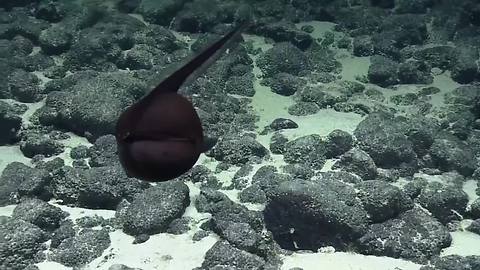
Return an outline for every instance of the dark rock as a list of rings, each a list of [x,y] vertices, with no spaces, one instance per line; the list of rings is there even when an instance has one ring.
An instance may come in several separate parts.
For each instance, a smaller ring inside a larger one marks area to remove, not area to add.
[[[49,204],[48,203],[38,199],[27,199],[18,204],[13,211],[12,218],[20,219],[28,222],[37,226],[41,229],[47,231],[52,231],[58,228],[60,224],[69,214],[57,207]]]
[[[348,243],[364,234],[367,226],[368,220],[367,212],[360,207],[358,202],[355,198],[355,192],[352,188],[338,181],[329,181],[323,180],[314,182],[308,181],[296,180],[282,183],[275,187],[275,191],[268,202],[264,211],[266,227],[272,232],[277,243],[284,249],[293,250],[301,249],[316,250],[321,247],[330,245],[340,250],[345,248]],[[285,230],[290,227],[290,231]]]
[[[50,247],[53,248],[57,248],[63,240],[74,237],[76,233],[73,222],[69,219],[67,219],[61,223],[58,229],[57,229],[53,232]]]
[[[298,75],[308,73],[308,71],[312,69],[310,62],[306,55],[299,49],[290,43],[282,42],[276,44],[270,49],[263,53],[257,60],[257,64],[261,69],[266,77],[273,77],[274,74],[282,73],[288,73],[294,75]]]
[[[181,49],[185,45],[179,41],[176,37],[171,31],[164,27],[157,25],[152,25],[148,26],[140,31],[134,33],[134,40],[136,44],[142,44],[147,46],[147,48],[156,49],[163,53],[172,53],[177,50]]]
[[[259,159],[265,158],[268,154],[268,150],[251,136],[243,136],[240,138],[226,138],[219,140],[215,146],[211,151],[214,158],[219,161],[222,161],[233,164],[242,164]]]
[[[369,180],[356,184],[355,187],[358,191],[358,196],[362,202],[363,206],[368,213],[372,222],[377,223],[383,222],[396,217],[401,213],[413,208],[414,204],[410,197],[399,188],[389,184],[387,182],[375,180]]]
[[[155,65],[165,65],[164,53],[157,49],[144,44],[136,44],[122,56],[122,59],[117,62],[117,66],[124,69],[136,70],[141,69],[151,69]]]
[[[474,155],[470,149],[470,147],[460,140],[454,137],[448,138],[441,138],[435,139],[429,151],[435,164],[443,171],[457,170],[461,174],[465,176],[470,176],[474,171],[476,167],[476,163],[474,157]]]
[[[240,202],[245,203],[245,202],[249,203],[253,203],[262,204],[266,202],[267,198],[265,193],[261,188],[260,186],[256,185],[252,185],[242,190],[239,194],[239,198]]]
[[[101,226],[105,221],[105,219],[101,216],[99,216],[95,214],[96,215],[90,216],[86,216],[78,218],[75,221],[77,225],[83,228],[92,228],[97,226]]]
[[[186,233],[191,229],[190,226],[190,219],[188,218],[177,218],[172,221],[166,231],[167,233],[177,235]]]
[[[118,164],[117,144],[116,141],[115,136],[110,134],[111,135],[105,135],[100,137],[95,141],[93,146],[88,150],[90,159],[89,164],[92,167],[97,167],[110,166]]]
[[[153,0],[143,0],[139,5],[137,9],[139,13],[143,15],[146,21],[156,24],[164,25],[168,25],[175,16],[177,12],[181,10],[185,2],[184,0],[179,1],[173,0],[164,1],[160,2]]]
[[[14,70],[9,76],[7,80],[8,84],[8,88],[12,96],[17,100],[21,102],[30,103],[36,102],[42,100],[42,95],[39,86],[40,81],[37,76],[34,75],[23,70]]]
[[[19,202],[18,200],[23,197],[36,197],[45,200],[51,199],[51,193],[48,186],[49,178],[48,172],[44,170],[36,169],[27,166],[19,162],[12,162],[6,166],[1,175],[0,188],[0,205],[3,206]]]
[[[108,166],[91,168],[87,170],[68,167],[66,166],[54,172],[52,178],[52,191],[55,198],[62,200],[64,204],[95,209],[115,209],[123,198],[131,201],[134,197],[145,189],[149,187],[148,183],[141,182],[132,178],[128,178],[121,167],[119,165],[115,166]]]
[[[417,94],[413,93],[405,93],[407,94],[394,95],[390,97],[390,101],[395,104],[398,105],[405,106],[409,106],[413,105],[418,101],[418,97]]]
[[[7,143],[12,143],[17,140],[18,132],[21,127],[22,121],[21,117],[12,112],[14,108],[6,102],[0,101],[0,127],[2,127],[0,130],[0,145],[9,144]]]
[[[49,26],[49,23],[45,21],[37,19],[31,16],[27,10],[28,9],[15,9],[10,13],[12,13],[11,20],[7,23],[1,25],[0,30],[0,39],[12,39],[16,36],[22,36],[29,39],[34,43],[38,43],[38,38],[41,32]]]
[[[204,238],[208,236],[210,233],[209,231],[201,230],[197,231],[194,235],[193,234],[192,241],[199,241]]]
[[[338,161],[333,165],[332,169],[340,169],[352,173],[356,174],[365,180],[371,180],[376,178],[377,174],[377,168],[372,158],[364,151],[360,149],[353,148],[341,156],[339,161]]]
[[[302,116],[311,115],[317,113],[320,109],[320,108],[316,103],[312,102],[298,102],[288,108],[288,113],[291,115],[298,116]]]
[[[245,270],[264,269],[265,261],[258,256],[254,255],[242,250],[236,248],[224,241],[219,241],[212,246],[207,252],[204,260],[200,269],[214,269],[216,266],[231,267],[238,270]]]
[[[61,2],[40,1],[35,11],[35,17],[39,19],[42,19],[48,21],[52,23],[56,23],[62,20],[66,14],[66,6]]]
[[[285,129],[293,129],[298,128],[298,124],[292,120],[291,119],[281,118],[275,118],[269,126],[271,129],[275,131]]]
[[[469,214],[475,219],[480,219],[480,198],[477,198],[470,206]]]
[[[142,234],[134,236],[135,238],[133,242],[131,243],[134,244],[140,244],[145,242],[149,240],[150,239],[150,235],[146,234]]]
[[[59,154],[64,151],[64,145],[52,139],[48,135],[44,135],[32,133],[27,135],[20,143],[20,149],[25,156],[31,158],[36,155],[40,154],[48,157]]]
[[[420,263],[425,263],[433,256],[439,255],[441,250],[451,244],[451,237],[447,229],[432,217],[420,209],[415,208],[401,214],[397,218],[389,220],[383,223],[370,225],[368,232],[358,240],[359,251],[364,254],[408,259]]]
[[[439,46],[427,47],[416,50],[413,54],[413,58],[421,61],[425,61],[432,67],[436,67],[444,70],[452,68],[457,61],[458,53],[455,48],[455,47],[443,45],[437,45]]]
[[[269,147],[270,151],[274,154],[284,154],[286,149],[286,144],[288,143],[288,139],[281,133],[280,132],[276,132],[272,135],[271,140]]]
[[[102,230],[84,229],[73,237],[64,239],[57,248],[53,249],[51,256],[51,259],[64,265],[69,267],[80,266],[90,262],[94,259],[102,255],[103,251],[107,249],[110,245],[111,241],[107,230],[103,229]]]
[[[0,224],[0,259],[0,268],[5,269],[22,270],[30,264],[37,263],[43,260],[45,258],[41,258],[41,252],[47,248],[43,243],[48,240],[48,235],[35,225],[21,220],[17,220],[9,217],[5,223]]]
[[[78,145],[80,146],[73,147],[70,152],[70,157],[73,159],[80,159],[87,158],[89,153],[89,147],[88,147],[84,145]]]
[[[363,36],[358,36],[354,38],[353,43],[353,54],[356,56],[361,57],[366,56],[370,56],[374,54],[374,48],[371,36],[367,35],[361,35]]]
[[[310,179],[314,174],[314,170],[307,166],[307,165],[295,163],[293,164],[289,164],[282,166],[283,172],[289,174],[293,177],[299,179]]]
[[[373,6],[377,6],[383,8],[394,8],[395,6],[395,1],[393,0],[370,0],[371,5]]]
[[[140,0],[120,0],[117,4],[117,8],[122,12],[127,13],[131,13],[138,8],[142,1]],[[125,270],[127,270],[126,268]]]
[[[452,67],[451,71],[451,75],[452,79],[459,83],[464,84],[472,82],[479,74],[478,66],[477,65],[476,60],[480,56],[475,48],[462,48],[458,50],[458,56]]]
[[[368,71],[368,77],[371,83],[373,83],[383,87],[387,87],[398,83],[398,74],[397,76],[398,68],[398,63],[383,56],[374,55],[371,59],[371,64]]]
[[[253,169],[253,166],[250,164],[245,164],[235,173],[232,180],[232,184],[234,188],[240,190],[246,188],[249,184],[250,180],[249,176]]]
[[[121,264],[115,264],[111,266],[107,269],[110,270],[143,270],[140,268],[135,268],[129,267],[125,265]],[[123,2],[129,1],[130,2],[133,0],[123,0]]]
[[[52,92],[48,94],[46,101],[46,109],[51,109],[55,113],[52,122],[42,123],[43,124],[56,126],[70,130],[84,136],[86,132],[91,133],[91,141],[102,135],[114,133],[114,128],[119,114],[125,107],[130,105],[144,94],[145,87],[144,83],[139,80],[120,72],[100,74],[89,72],[75,74],[74,75],[61,80],[65,87],[62,92]],[[43,112],[51,113],[47,110]]]
[[[434,217],[444,224],[446,224],[451,221],[457,220],[461,220],[462,216],[465,212],[468,201],[468,196],[461,188],[448,185],[443,185],[437,182],[433,182],[428,184],[421,192],[417,199],[422,206],[431,212]]]
[[[438,257],[432,260],[432,267],[437,270],[474,270],[479,269],[480,265],[480,256],[475,255],[463,257],[459,255],[448,255],[446,256]],[[430,266],[424,266],[419,269],[422,270],[431,270]]]
[[[413,145],[405,134],[408,130],[406,120],[383,113],[375,113],[367,116],[357,127],[354,134],[359,142],[360,148],[368,153],[373,159],[378,167],[392,167],[400,165],[402,163],[410,163],[416,160],[416,155],[414,151]]]
[[[285,147],[284,160],[288,163],[301,163],[317,169],[321,169],[325,163],[326,159],[326,143],[318,135],[312,134],[314,135],[309,135],[298,138],[287,143]]]
[[[288,182],[293,179],[291,175],[277,173],[275,167],[269,165],[260,167],[252,177],[252,185],[256,185],[260,187],[264,191],[267,196],[267,198],[273,195],[276,191],[277,186],[284,182]]]
[[[395,13],[403,14],[414,13],[426,13],[429,7],[430,7],[435,3],[429,0],[398,0],[396,4],[395,9]]]
[[[285,21],[280,21],[263,25],[256,27],[256,32],[263,36],[273,39],[276,42],[290,42],[297,47],[302,50],[308,49],[313,42],[313,38],[308,34],[298,30],[293,23],[289,23]]]
[[[408,182],[403,188],[404,191],[407,195],[413,199],[417,198],[421,193],[424,188],[428,185],[428,181],[426,179],[419,177],[414,177],[412,181]]]
[[[131,235],[146,234],[153,234],[165,231],[173,220],[180,217],[190,203],[188,186],[181,182],[162,182],[138,195],[127,208],[122,219],[124,232]]]
[[[399,65],[398,76],[400,83],[405,84],[431,84],[433,81],[433,77],[430,72],[431,68],[429,65],[424,62],[419,61],[415,60],[409,60]]]
[[[242,76],[231,76],[226,82],[225,87],[226,92],[231,94],[235,94],[248,97],[253,97],[255,93],[254,85],[253,80],[253,74],[249,73]]]
[[[50,28],[43,31],[40,36],[39,39],[40,46],[45,53],[51,55],[57,55],[67,51],[71,45],[72,37],[72,33],[68,30],[59,26],[54,26]]]
[[[337,130],[334,130],[328,134],[326,142],[327,152],[326,154],[327,158],[330,158],[339,156],[343,154],[352,148],[353,144],[353,139],[351,135],[347,132],[341,130],[335,129]]]
[[[442,91],[438,88],[433,86],[430,87],[425,87],[421,89],[420,90],[418,93],[419,95],[426,96],[433,95],[438,93]]]
[[[40,158],[42,159],[35,163],[35,168],[45,170],[49,172],[53,172],[65,166],[65,162],[62,158],[58,157],[56,157],[47,161],[44,160],[44,156],[40,154],[41,155],[36,155],[31,159],[35,159],[37,157],[42,157]]]
[[[304,81],[298,77],[288,73],[283,72],[275,74],[270,78],[266,78],[264,82],[266,85],[270,86],[271,90],[275,93],[285,96],[290,96],[294,94],[299,90],[305,85]]]
[[[46,70],[55,66],[55,62],[53,58],[49,56],[42,53],[35,53],[37,54],[29,55],[20,59],[20,67],[25,70],[29,72],[42,71]]]
[[[363,181],[358,175],[351,173],[343,171],[329,171],[325,172],[320,172],[315,174],[317,181],[339,181],[345,183],[355,184],[360,183]]]

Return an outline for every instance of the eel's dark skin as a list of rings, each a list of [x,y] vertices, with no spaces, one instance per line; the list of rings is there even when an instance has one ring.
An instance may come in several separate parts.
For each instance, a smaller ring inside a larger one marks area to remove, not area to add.
[[[208,47],[157,85],[151,92],[121,113],[116,126],[116,138],[120,162],[128,176],[151,182],[167,181],[183,174],[193,167],[202,152],[206,150],[201,122],[191,102],[177,92],[183,84],[193,80],[202,73],[228,49],[237,44],[242,31],[248,25],[242,24],[225,35],[220,39]]]

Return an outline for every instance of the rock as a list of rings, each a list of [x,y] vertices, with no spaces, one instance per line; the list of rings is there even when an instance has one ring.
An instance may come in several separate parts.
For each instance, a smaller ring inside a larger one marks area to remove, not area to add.
[[[368,77],[370,82],[378,85],[383,87],[387,87],[398,83],[398,74],[397,76],[398,68],[398,63],[385,57],[376,55],[371,58],[371,64],[368,71]]]
[[[40,35],[39,40],[40,46],[45,53],[51,55],[57,55],[66,52],[70,47],[72,40],[72,34],[69,30],[65,29],[60,26],[54,26],[43,31]]]
[[[441,224],[422,210],[415,208],[399,215],[397,218],[388,220],[383,223],[370,225],[368,232],[358,239],[359,253],[378,256],[386,256],[396,258],[402,258],[414,261],[420,263],[425,263],[433,256],[439,255],[441,250],[451,244],[451,237],[447,229]]]
[[[163,25],[168,25],[173,18],[177,12],[181,10],[185,2],[184,0],[178,1],[174,0],[170,0],[164,1],[159,2],[155,0],[143,0],[138,6],[137,11],[144,16],[145,20],[151,23]]]
[[[211,151],[211,155],[217,160],[222,161],[233,164],[244,164],[250,161],[253,161],[267,157],[268,153],[268,150],[251,136],[244,136],[240,138],[226,138],[219,140],[215,146]]]
[[[354,190],[341,182],[334,180],[323,180],[311,181],[298,180],[283,182],[276,186],[264,211],[264,217],[267,228],[272,232],[276,241],[282,248],[290,250],[304,249],[313,250],[326,246],[331,246],[341,250],[345,248],[349,242],[365,233],[368,222],[367,212],[356,201]],[[291,228],[286,233],[285,228]]]
[[[107,269],[110,270],[143,270],[140,268],[132,268],[122,264],[115,264],[111,266]],[[123,2],[125,2],[124,0]]]
[[[480,198],[477,198],[470,206],[470,210],[469,212],[471,216],[475,219],[480,219]]]
[[[12,143],[16,141],[18,136],[18,132],[21,127],[22,121],[21,117],[12,112],[14,108],[6,102],[0,101],[0,126],[2,126],[2,129],[0,129],[0,145]]]
[[[48,204],[48,203],[38,199],[26,199],[16,206],[12,214],[12,218],[19,219],[26,221],[37,226],[41,229],[45,231],[52,231],[58,228],[60,224],[69,214],[65,212],[58,207]]]
[[[8,218],[6,222],[0,224],[0,259],[0,268],[4,269],[21,270],[31,264],[37,263],[44,260],[40,254],[47,248],[43,243],[48,240],[48,234],[42,231],[41,229],[34,225],[25,221]]]
[[[166,231],[171,222],[182,215],[186,208],[190,203],[188,187],[183,182],[163,182],[154,187],[149,188],[137,196],[127,208],[121,219],[123,224],[123,231],[128,234],[132,235],[147,234],[154,234]]]
[[[469,256],[463,257],[459,255],[449,255],[445,256],[439,257],[433,260],[432,267],[438,270],[477,270],[480,266],[480,256],[476,255]],[[419,269],[422,270],[427,270],[434,269],[429,266],[424,266]]]
[[[223,266],[224,267],[230,267],[234,269],[241,270],[246,270],[263,269],[265,262],[262,258],[236,248],[230,245],[224,241],[219,241],[212,246],[207,252],[204,260],[200,269],[202,270],[211,269],[216,269],[215,267]]]
[[[20,143],[20,149],[25,156],[31,158],[36,155],[40,154],[48,157],[59,154],[64,151],[64,145],[51,138],[47,135],[38,134],[34,133],[29,134],[27,133],[25,137]]]
[[[235,94],[248,97],[253,97],[255,93],[254,84],[253,79],[254,79],[252,74],[249,73],[242,76],[232,76],[227,80],[225,85],[226,89],[226,92],[231,94]]]
[[[477,166],[474,160],[474,155],[470,149],[470,147],[462,141],[452,136],[450,137],[445,138],[441,138],[435,139],[429,151],[432,159],[438,168],[444,171],[456,170],[461,174],[465,176],[471,176]]]
[[[63,204],[95,209],[115,209],[122,199],[132,200],[138,194],[150,186],[149,184],[132,178],[128,178],[121,167],[118,165],[114,166],[96,167],[87,169],[73,168],[65,166],[54,172],[52,178],[52,192],[55,198],[61,199]]]
[[[0,206],[18,203],[22,197],[34,197],[46,200],[50,199],[52,195],[48,185],[49,180],[49,176],[46,170],[32,168],[19,162],[12,162],[6,166],[2,173],[0,181]]]
[[[293,23],[283,21],[261,25],[256,28],[256,32],[261,35],[273,39],[276,43],[283,42],[289,42],[296,46],[302,50],[306,50],[313,42],[313,38],[308,34],[298,30]]]
[[[433,182],[426,185],[426,186],[421,192],[418,198],[420,205],[430,211],[434,217],[444,224],[456,220],[461,220],[462,216],[465,212],[468,201],[468,196],[461,188],[448,185],[443,185],[437,182]]]
[[[334,130],[328,134],[327,139],[327,152],[326,154],[327,158],[337,157],[343,154],[351,149],[353,145],[353,140],[352,135],[347,132],[337,129]]]
[[[294,94],[298,91],[305,86],[305,82],[301,79],[289,73],[282,72],[275,74],[270,78],[266,78],[263,83],[269,86],[273,92],[283,96],[290,96]]]
[[[305,54],[299,49],[290,43],[285,42],[281,42],[276,44],[270,49],[260,55],[257,61],[257,65],[261,68],[262,72],[268,77],[272,77],[274,74],[283,73],[281,72],[288,73],[294,75],[298,75],[308,73],[308,71],[312,69],[311,64],[309,60]]]
[[[433,83],[433,77],[430,72],[431,68],[427,63],[415,60],[409,60],[399,65],[398,76],[399,82],[403,84],[429,84]]]
[[[371,36],[367,35],[361,35],[363,36],[358,36],[353,39],[353,54],[358,57],[371,56],[374,54],[374,48]]]
[[[374,160],[376,165],[380,167],[393,167],[398,166],[403,163],[410,163],[415,162],[416,156],[412,143],[404,133],[408,131],[407,124],[404,119],[394,117],[384,113],[372,113],[365,118],[357,127],[354,134],[359,142],[360,148],[369,154]]]
[[[64,239],[57,248],[53,249],[51,256],[51,260],[55,261],[69,267],[80,266],[84,265],[90,262],[94,259],[102,255],[102,254],[110,245],[111,241],[107,230],[103,229],[101,230],[83,229],[76,235],[72,237]]]
[[[339,169],[356,174],[365,180],[371,180],[376,178],[377,174],[377,168],[372,158],[364,151],[360,149],[353,148],[341,156],[339,160],[333,165],[332,169]]]
[[[242,190],[239,194],[239,198],[240,202],[246,203],[253,203],[262,204],[266,202],[267,198],[265,193],[261,188],[260,186],[256,185],[252,185]]]
[[[17,100],[21,102],[30,103],[36,102],[41,100],[43,96],[42,95],[39,86],[40,81],[36,75],[27,72],[19,69],[12,72],[9,76],[7,80],[9,90],[12,96]]]
[[[285,145],[284,160],[288,163],[301,163],[317,169],[321,169],[325,163],[326,157],[326,143],[318,135],[312,134],[314,135],[307,135],[296,139],[289,142]]]
[[[406,211],[412,209],[414,205],[412,199],[398,187],[388,184],[387,182],[375,180],[369,180],[357,184],[353,187],[358,190],[358,196],[362,202],[363,206],[368,213],[372,222],[377,223],[383,222],[396,217],[401,213]]]

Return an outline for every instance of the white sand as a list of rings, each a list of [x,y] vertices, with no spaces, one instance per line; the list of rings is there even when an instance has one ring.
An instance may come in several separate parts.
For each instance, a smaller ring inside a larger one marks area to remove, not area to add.
[[[451,233],[452,238],[452,242],[451,246],[442,250],[441,256],[445,256],[454,254],[463,256],[474,255],[480,255],[480,235],[470,232],[464,229],[469,226],[472,221],[470,220],[462,220],[461,225],[461,229],[457,231]]]
[[[421,265],[410,262],[404,260],[385,257],[368,256],[356,254],[340,252],[334,253],[323,253],[301,254],[295,254],[290,256],[284,257],[284,264],[281,269],[283,270],[287,270],[294,267],[300,267],[306,270],[317,270],[321,269],[330,270],[398,270],[416,270],[420,269]]]

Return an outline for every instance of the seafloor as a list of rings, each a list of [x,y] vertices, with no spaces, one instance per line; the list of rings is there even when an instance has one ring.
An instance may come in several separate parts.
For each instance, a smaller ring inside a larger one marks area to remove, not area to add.
[[[479,1],[441,0],[126,0],[110,1],[0,0],[0,269],[97,269],[120,270],[181,269],[390,270],[480,270],[480,68],[480,5]],[[152,185],[126,176],[117,159],[114,129],[119,113],[139,99],[184,59],[194,54],[228,31],[236,21],[251,20],[251,27],[243,34],[244,42],[227,53],[192,84],[181,89],[198,110],[206,135],[219,138],[214,148],[202,155],[196,167],[178,179]]]

